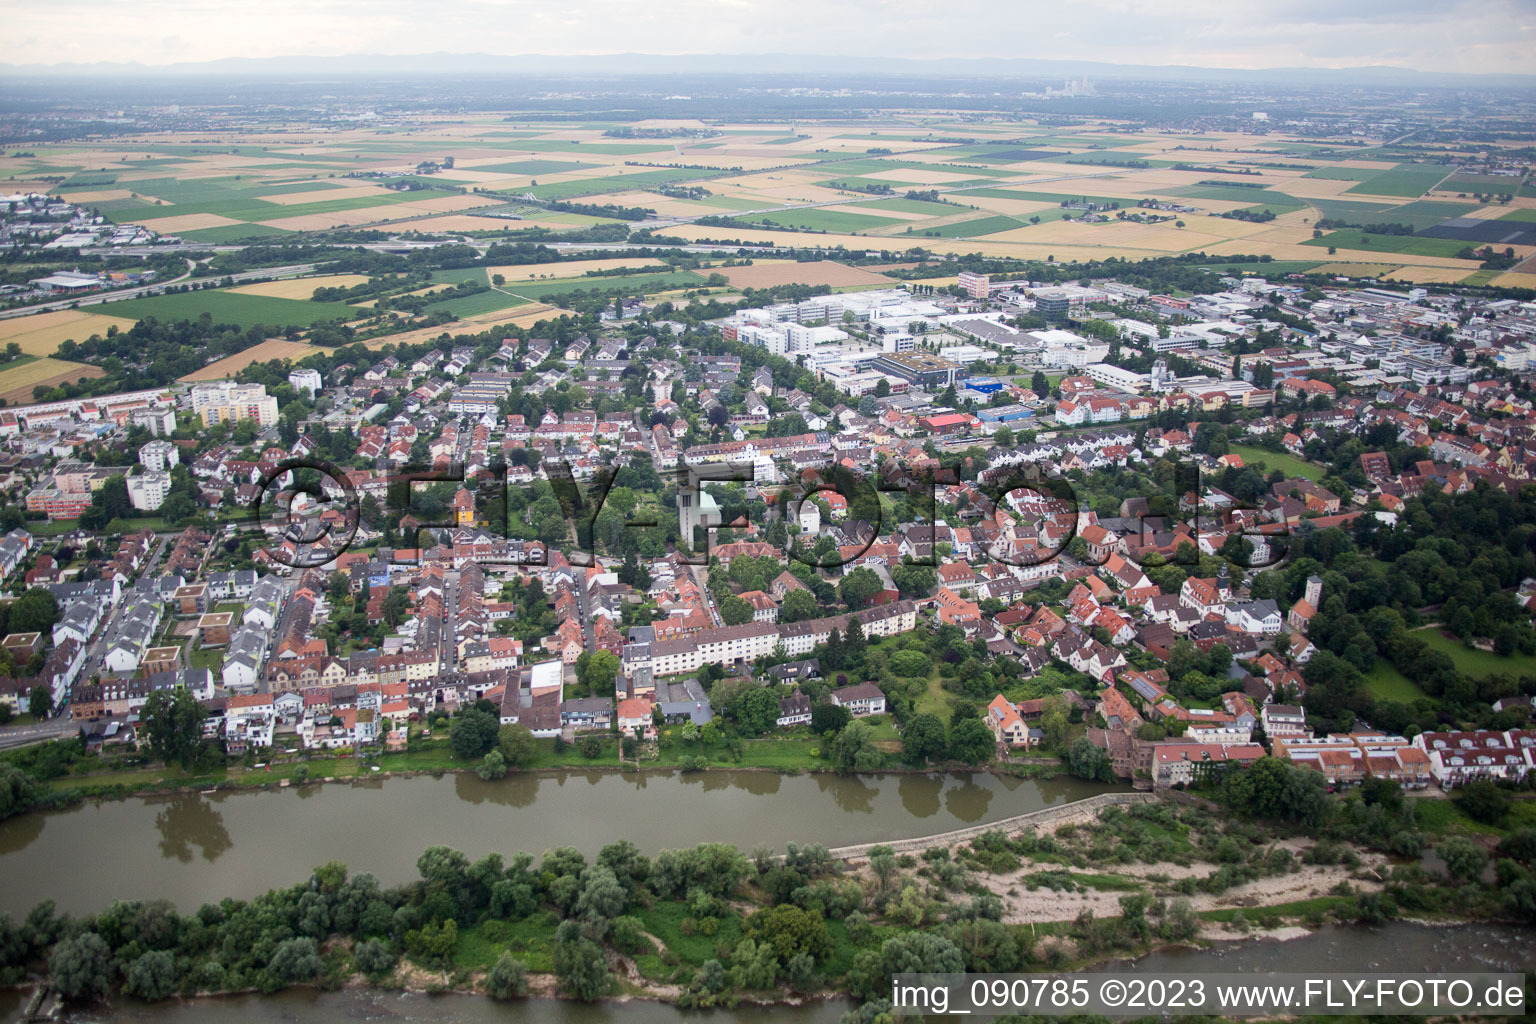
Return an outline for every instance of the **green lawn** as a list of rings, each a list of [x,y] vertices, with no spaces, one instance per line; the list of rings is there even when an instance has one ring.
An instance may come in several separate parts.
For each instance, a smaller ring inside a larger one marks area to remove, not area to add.
[[[202,290],[115,302],[99,307],[109,315],[136,318],[154,317],[164,322],[196,319],[204,312],[209,313],[216,324],[233,324],[246,328],[259,324],[270,327],[303,326],[339,319],[352,319],[359,315],[357,310],[343,303],[325,303],[237,293],[225,290]]]
[[[1485,650],[1469,648],[1455,638],[1444,636],[1437,627],[1425,627],[1412,632],[1415,636],[1425,641],[1430,647],[1445,653],[1453,660],[1458,671],[1475,678],[1481,678],[1497,674],[1520,675],[1536,674],[1536,655],[1523,655],[1501,656]]]
[[[1366,686],[1372,695],[1379,699],[1408,703],[1422,697],[1427,696],[1419,686],[1400,672],[1388,661],[1379,658],[1372,670],[1365,675]]]
[[[1246,464],[1263,462],[1268,470],[1279,470],[1285,473],[1287,477],[1299,477],[1315,481],[1321,480],[1325,473],[1323,468],[1284,452],[1274,452],[1267,449],[1246,445],[1231,444],[1230,451],[1241,456]]]
[[[933,713],[948,726],[950,711],[951,695],[942,687],[942,679],[935,670],[928,678],[926,691],[914,701],[914,713]]]
[[[1462,240],[1403,235],[1371,234],[1356,228],[1333,230],[1319,238],[1307,239],[1303,245],[1319,247],[1333,247],[1355,251],[1411,254],[1442,257],[1453,257],[1473,243]]]
[[[1347,194],[1362,194],[1416,198],[1420,196],[1443,180],[1453,169],[1449,165],[1400,163],[1394,168],[1379,173],[1347,190]]]

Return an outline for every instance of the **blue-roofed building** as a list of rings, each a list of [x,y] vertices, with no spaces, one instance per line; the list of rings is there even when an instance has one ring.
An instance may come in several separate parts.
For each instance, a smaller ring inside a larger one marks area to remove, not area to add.
[[[1002,390],[1006,386],[1003,382],[991,377],[974,377],[965,381],[962,387],[989,396]]]
[[[1007,424],[1032,419],[1034,415],[1033,410],[1023,405],[1015,404],[978,410],[975,415],[984,423],[993,424]]]

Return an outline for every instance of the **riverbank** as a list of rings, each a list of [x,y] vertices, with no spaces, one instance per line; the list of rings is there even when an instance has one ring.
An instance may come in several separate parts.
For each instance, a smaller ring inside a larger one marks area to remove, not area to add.
[[[411,750],[361,757],[348,755],[288,756],[252,765],[230,765],[215,771],[190,771],[170,765],[136,765],[67,774],[45,781],[45,798],[35,809],[48,810],[85,799],[119,799],[127,797],[267,789],[315,783],[473,774],[477,764],[453,757],[446,737],[416,741]],[[619,761],[614,742],[600,759],[585,759],[574,745],[556,753],[552,742],[541,741],[535,760],[511,774],[555,777],[569,772],[654,773],[762,772],[787,775],[837,773],[838,769],[820,756],[820,748],[801,736],[743,741],[740,759],[696,753],[693,749],[662,749],[647,759]],[[925,775],[950,772],[985,773],[1017,779],[1050,779],[1067,775],[1066,769],[1055,759],[1030,759],[972,765],[957,762],[917,766],[893,760],[867,775]]]

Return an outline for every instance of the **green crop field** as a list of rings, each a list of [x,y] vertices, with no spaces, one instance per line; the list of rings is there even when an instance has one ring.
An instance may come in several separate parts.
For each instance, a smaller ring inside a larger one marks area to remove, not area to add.
[[[515,284],[516,294],[529,299],[542,299],[548,296],[581,291],[597,291],[610,294],[618,293],[633,296],[680,288],[697,288],[705,286],[705,278],[691,271],[675,271],[650,274],[587,276]]]
[[[1029,222],[1006,216],[999,215],[927,228],[915,226],[911,229],[911,234],[929,237],[954,238],[972,238],[1027,226]]]
[[[1325,470],[1321,467],[1284,452],[1276,452],[1252,446],[1232,444],[1229,448],[1230,452],[1241,456],[1246,464],[1250,464],[1262,462],[1268,471],[1279,470],[1289,478],[1304,478],[1319,482],[1325,474]]]
[[[1318,167],[1303,176],[1309,178],[1333,180],[1365,181],[1379,173],[1376,169],[1333,167]]]
[[[1347,190],[1347,194],[1363,194],[1417,198],[1435,186],[1451,172],[1452,168],[1446,165],[1432,164],[1427,165],[1403,163],[1392,169],[1381,172]]]
[[[737,219],[743,225],[760,224],[772,224],[780,227],[819,230],[838,233],[853,233],[904,224],[900,219],[816,208],[801,210],[790,210],[750,215]]]
[[[441,311],[448,311],[459,317],[467,317],[525,304],[528,300],[518,296],[493,289],[489,291],[433,303],[427,306],[425,312],[430,313]]]
[[[260,224],[245,223],[182,231],[177,233],[180,237],[194,241],[221,243],[229,243],[242,241],[247,239],[285,235],[290,234],[282,229]]]
[[[1233,201],[1268,208],[1278,213],[1282,213],[1302,208],[1306,204],[1290,195],[1268,189],[1251,189],[1240,187],[1206,186],[1190,186],[1156,190],[1156,194],[1185,198]]]
[[[109,315],[135,318],[154,317],[162,321],[195,320],[206,311],[218,324],[235,324],[246,328],[259,324],[269,327],[304,326],[331,320],[356,317],[359,311],[343,303],[327,303],[243,294],[222,290],[204,290],[122,301],[101,305],[100,309]]]
[[[1530,209],[1516,209],[1502,215],[1499,220],[1504,221],[1508,221],[1532,223],[1536,223],[1536,210]]]
[[[1355,251],[1411,254],[1442,257],[1453,257],[1462,250],[1475,243],[1454,239],[1429,238],[1411,235],[1366,234],[1361,229],[1349,228],[1330,232],[1319,238],[1309,239],[1301,244],[1317,247],[1333,247]]]
[[[978,197],[1010,199],[1035,202],[1050,202],[1055,203],[1080,201],[1104,205],[1117,204],[1123,208],[1135,207],[1135,201],[1130,199],[1078,194],[1028,191],[1021,189],[990,187],[967,189],[951,194],[951,198],[961,201],[967,196],[973,195]]]
[[[559,200],[605,193],[647,189],[653,186],[687,181],[714,176],[721,172],[681,169],[654,169],[627,174],[551,183],[512,190],[519,196],[529,191],[540,200]]]
[[[544,159],[530,159],[526,160],[479,166],[472,168],[476,173],[486,171],[516,175],[535,175],[571,172],[602,166],[603,164]]]
[[[530,140],[516,143],[507,148],[519,152],[549,152],[592,153],[602,155],[621,156],[672,151],[672,146],[664,142],[632,143],[600,143],[571,140]]]
[[[457,284],[469,281],[486,284],[490,283],[487,277],[487,273],[485,267],[465,267],[457,268],[436,270],[431,273],[431,281],[434,285],[438,284],[449,283]]]
[[[924,214],[935,216],[944,216],[961,212],[962,208],[950,204],[899,198],[859,204],[861,209],[876,210],[888,210],[905,213]]]
[[[1456,670],[1468,676],[1479,678],[1500,674],[1515,676],[1524,676],[1536,674],[1536,655],[1521,655],[1501,656],[1488,651],[1467,647],[1458,639],[1442,634],[1437,627],[1425,627],[1412,631],[1412,635],[1424,641],[1429,646],[1448,655],[1455,664]]]
[[[277,184],[249,189],[248,194],[259,197],[263,197],[275,195],[294,194],[320,190],[338,189],[345,186],[322,179],[316,179]]]
[[[1523,179],[1517,176],[1462,174],[1454,174],[1439,185],[1441,190],[1489,193],[1505,193],[1514,194]]]

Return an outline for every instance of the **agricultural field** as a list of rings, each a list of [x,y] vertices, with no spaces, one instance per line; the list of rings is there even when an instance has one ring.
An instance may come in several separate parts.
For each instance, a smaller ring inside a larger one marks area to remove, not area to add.
[[[1391,169],[1376,174],[1347,190],[1350,194],[1358,193],[1372,195],[1416,198],[1433,189],[1451,172],[1452,168],[1446,165],[1402,163]]]
[[[248,328],[259,324],[274,328],[294,325],[304,327],[327,321],[355,318],[358,312],[354,307],[341,303],[326,303],[238,293],[226,290],[212,290],[180,293],[124,301],[110,304],[113,314],[137,320],[151,316],[164,321],[195,319],[207,312],[215,323],[226,323]]]
[[[114,326],[121,332],[129,329],[136,323],[134,319],[77,310],[59,310],[0,320],[0,349],[13,342],[20,346],[23,353],[30,356],[47,357],[55,354],[60,344],[66,340],[81,342],[94,335],[105,335]]]
[[[879,287],[892,284],[892,279],[868,270],[828,261],[803,263],[761,263],[751,266],[723,267],[715,271],[726,277],[734,288],[768,288],[786,284],[829,285],[833,287],[848,286]]]
[[[1327,233],[1320,238],[1306,240],[1302,244],[1310,246],[1329,247],[1367,252],[1411,254],[1441,257],[1454,257],[1470,243],[1462,240],[1426,237],[1415,235],[1400,235],[1370,234],[1354,228],[1337,230]]]
[[[705,277],[695,272],[684,270],[651,274],[612,275],[556,279],[515,285],[515,296],[493,291],[505,300],[528,299],[543,299],[551,296],[580,291],[594,291],[635,296],[672,288],[705,288]],[[446,308],[452,303],[443,303],[428,308]],[[476,295],[469,298],[478,299],[483,296]]]
[[[427,121],[381,133],[368,126],[311,133],[208,133],[92,143],[88,148],[40,145],[28,152],[0,155],[0,174],[16,185],[49,178],[43,187],[91,206],[114,221],[143,223],[190,240],[227,242],[360,227],[480,237],[536,229],[564,235],[602,224],[691,239],[772,242],[777,245],[886,249],[1044,259],[1143,258],[1200,250],[1214,256],[1259,253],[1287,262],[1303,262],[1309,221],[1318,216],[1358,223],[1397,221],[1421,231],[1478,210],[1477,203],[1413,202],[1429,191],[1444,200],[1451,165],[1405,162],[1406,149],[1331,146],[1272,132],[1257,150],[1252,134],[1209,132],[1196,137],[1097,124],[961,123],[944,114],[907,114],[899,124],[798,121],[793,126],[751,123],[710,125],[705,134],[652,139],[611,137],[607,122],[539,122],[525,117]],[[1060,203],[1079,199],[1128,209],[1144,198],[1171,199],[1196,208],[1185,232],[1119,222],[1054,228],[1027,222],[1061,220]],[[1402,249],[1340,247],[1331,262],[1380,265],[1380,252],[1394,252],[1410,265],[1446,264],[1444,246],[1415,240]],[[543,202],[562,201],[654,209],[655,220],[636,222],[542,208]],[[1278,220],[1261,224],[1205,217],[1241,209],[1272,210]],[[517,202],[518,218],[477,216],[472,211],[504,208]],[[696,224],[699,217],[744,215],[724,228]],[[302,300],[308,296],[270,290],[245,297]],[[665,196],[656,190],[674,185],[706,192]]]
[[[894,218],[824,209],[809,209],[802,211],[777,212],[770,214],[755,214],[737,219],[742,224],[785,227],[816,231],[856,233],[869,231],[879,228],[901,225],[904,221]]]
[[[40,386],[51,387],[88,378],[105,376],[105,371],[97,366],[45,357],[11,364],[0,368],[0,399],[9,405],[23,404],[34,401],[34,389]]]
[[[307,344],[281,339],[270,339],[243,351],[211,363],[202,369],[181,379],[188,382],[216,380],[233,377],[248,366],[276,359],[291,359],[296,361],[315,353],[316,349]]]
[[[227,290],[234,294],[264,296],[284,299],[309,301],[316,290],[322,288],[347,288],[366,283],[369,279],[366,275],[352,274],[333,274],[329,275],[263,282],[237,286]]]
[[[909,226],[908,231],[913,234],[920,234],[926,237],[965,238],[984,236],[1027,226],[1027,221],[1001,215],[995,215],[919,229]]]

